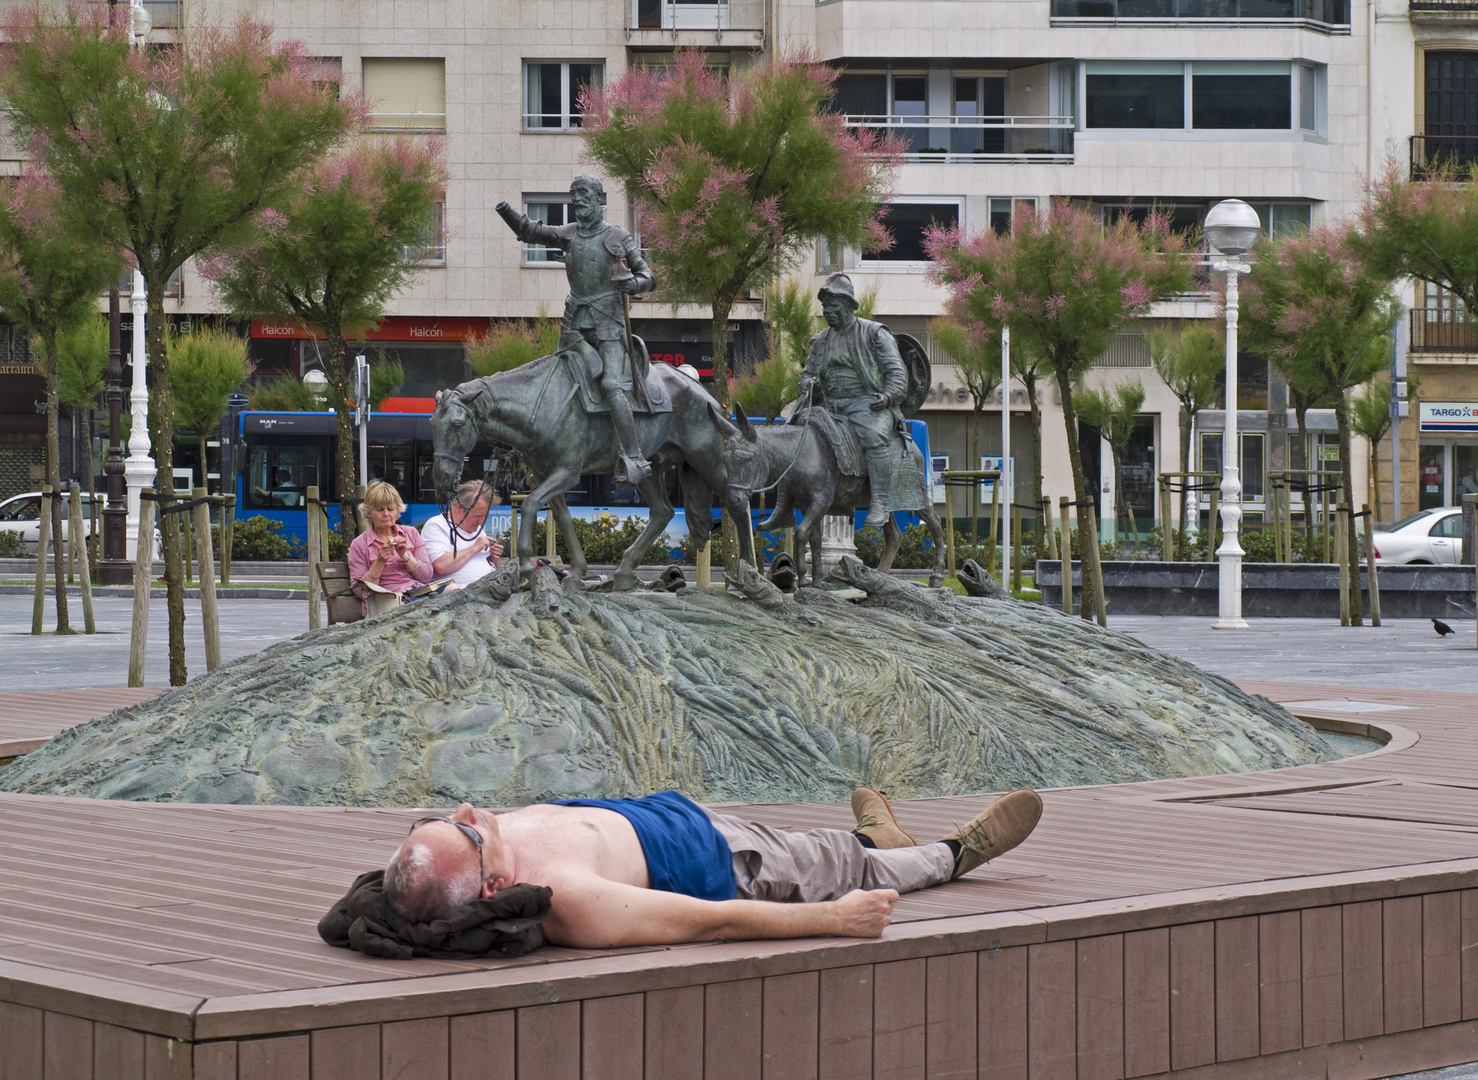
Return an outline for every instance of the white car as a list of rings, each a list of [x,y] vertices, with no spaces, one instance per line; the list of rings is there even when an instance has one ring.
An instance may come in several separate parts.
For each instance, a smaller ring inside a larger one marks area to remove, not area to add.
[[[34,553],[37,547],[40,526],[41,492],[33,492],[15,496],[0,503],[0,531],[21,532],[25,550]],[[87,535],[92,535],[90,495],[85,491],[81,493],[82,508]],[[66,536],[69,510],[68,498],[66,494],[62,495],[63,537]],[[105,496],[99,492],[99,511],[105,502]]]
[[[1407,517],[1390,526],[1388,530],[1375,532],[1372,537],[1377,564],[1458,564],[1462,550],[1462,511],[1460,507],[1444,507],[1425,510]]]

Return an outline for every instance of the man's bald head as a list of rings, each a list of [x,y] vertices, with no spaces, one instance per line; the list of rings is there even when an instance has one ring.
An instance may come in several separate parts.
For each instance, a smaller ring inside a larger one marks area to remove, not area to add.
[[[416,922],[429,922],[445,916],[454,908],[474,901],[481,896],[486,872],[481,859],[481,850],[452,823],[431,821],[415,829],[388,862],[384,880],[385,893],[392,905],[403,917]]]

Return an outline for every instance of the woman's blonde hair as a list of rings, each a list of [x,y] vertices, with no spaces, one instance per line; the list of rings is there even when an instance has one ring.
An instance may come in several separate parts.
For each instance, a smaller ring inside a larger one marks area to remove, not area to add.
[[[364,499],[359,508],[361,515],[366,518],[372,510],[396,507],[398,515],[404,512],[405,505],[397,489],[387,481],[381,480],[372,482],[367,488]]]

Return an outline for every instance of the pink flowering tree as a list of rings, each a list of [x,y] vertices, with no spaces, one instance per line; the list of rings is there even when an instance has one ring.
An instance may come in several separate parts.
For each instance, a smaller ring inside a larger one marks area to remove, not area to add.
[[[1054,380],[1063,404],[1064,425],[1074,487],[1083,578],[1083,616],[1088,617],[1100,571],[1095,508],[1089,502],[1099,486],[1084,475],[1078,440],[1078,419],[1073,404],[1073,387],[1104,352],[1118,331],[1147,313],[1153,302],[1187,291],[1192,285],[1192,258],[1186,236],[1170,230],[1168,217],[1154,212],[1141,224],[1126,216],[1107,226],[1089,209],[1056,199],[1045,219],[1018,213],[1010,235],[988,231],[966,238],[956,229],[930,231],[925,246],[936,264],[932,275],[949,289],[948,312],[982,348],[999,339],[1002,327],[1011,327],[1012,349],[1038,359],[1044,375]],[[1106,613],[1100,610],[1097,621],[1106,626]]]
[[[340,100],[335,78],[294,43],[274,43],[270,26],[244,18],[228,28],[201,27],[170,49],[130,48],[125,7],[111,26],[108,6],[72,0],[66,5],[38,4],[15,7],[3,18],[5,49],[0,51],[0,105],[12,136],[57,183],[58,217],[112,251],[127,251],[142,274],[148,295],[148,360],[159,435],[155,448],[160,490],[172,490],[174,433],[163,302],[169,278],[193,255],[247,243],[256,232],[258,211],[278,201],[295,172],[339,141],[353,127],[359,105]],[[161,530],[168,588],[170,679],[176,686],[186,681],[182,551],[176,516]]]
[[[1332,398],[1339,436],[1342,501],[1353,504],[1355,497],[1351,473],[1352,391],[1389,367],[1392,354],[1392,332],[1402,312],[1390,276],[1370,269],[1353,243],[1350,227],[1319,228],[1259,243],[1250,254],[1254,267],[1241,287],[1241,330],[1244,347],[1265,356],[1285,375],[1291,390],[1300,391],[1305,399]],[[1349,565],[1359,565],[1354,528],[1347,535]],[[1355,626],[1361,624],[1358,590],[1351,611]]]
[[[39,356],[33,357],[44,374],[46,399],[46,483],[55,491],[60,491],[58,411],[61,373],[59,339],[94,315],[99,294],[123,266],[117,250],[101,247],[89,239],[57,227],[57,206],[60,196],[55,184],[43,175],[29,173],[0,183],[0,309],[10,321],[28,329],[39,346]],[[56,580],[57,633],[70,633],[62,551],[62,511],[60,500],[53,500],[50,524]]]
[[[666,72],[635,67],[606,88],[587,90],[582,101],[587,156],[624,187],[633,201],[644,245],[649,249],[662,298],[710,306],[716,376],[711,390],[726,403],[729,383],[724,372],[730,312],[741,294],[761,291],[819,240],[865,249],[885,248],[892,242],[880,220],[900,154],[900,143],[870,131],[847,129],[841,116],[827,110],[837,73],[802,52],[723,76],[706,68],[699,50],[684,50]]]
[[[417,272],[433,246],[441,242],[438,206],[444,197],[446,178],[440,141],[409,137],[358,143],[350,149],[324,157],[300,173],[285,196],[272,207],[257,211],[255,240],[208,260],[202,271],[215,285],[225,306],[239,317],[296,320],[325,338],[330,396],[338,417],[338,490],[342,508],[341,530],[346,540],[355,536],[355,473],[352,422],[353,373],[346,346],[346,336],[373,328],[384,317],[389,301]]]

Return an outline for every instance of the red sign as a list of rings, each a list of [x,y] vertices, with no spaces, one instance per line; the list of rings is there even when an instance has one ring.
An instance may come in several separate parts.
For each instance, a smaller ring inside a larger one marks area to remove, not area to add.
[[[486,335],[489,328],[489,319],[482,317],[413,317],[393,316],[387,318],[376,328],[363,335],[363,340],[405,342],[440,342],[463,341]],[[251,337],[264,339],[302,340],[316,337],[322,339],[325,335],[315,328],[296,322],[274,322],[255,319],[251,322]]]

